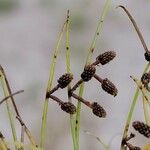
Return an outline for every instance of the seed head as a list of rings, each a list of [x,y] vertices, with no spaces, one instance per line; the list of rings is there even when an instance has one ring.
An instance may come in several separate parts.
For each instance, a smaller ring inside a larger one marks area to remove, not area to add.
[[[149,84],[150,80],[150,73],[144,73],[141,78],[141,82],[146,86]]]
[[[149,126],[146,124],[142,122],[138,121],[134,121],[132,124],[132,125],[134,128],[136,130],[141,134],[148,138],[150,138],[150,126]]]
[[[66,112],[70,114],[75,114],[76,112],[76,107],[74,106],[75,105],[70,102],[65,102],[61,104],[61,109]]]
[[[66,88],[64,87],[68,86],[68,84],[72,81],[73,77],[73,75],[69,73],[65,73],[67,74],[62,75],[57,81],[59,85],[60,88]]]
[[[106,52],[105,52],[99,55],[96,59],[98,61],[99,61],[100,64],[104,65],[108,63],[115,58],[116,54],[116,52],[112,51],[108,51]]]
[[[103,107],[100,106],[97,102],[93,102],[92,104],[92,108],[93,114],[101,118],[105,118],[106,116],[106,112]]]
[[[87,82],[87,81],[91,80],[91,79],[95,73],[96,71],[96,69],[94,65],[87,65],[87,67],[86,65],[82,74],[81,75],[81,79],[82,77],[83,81]]]
[[[101,85],[103,90],[112,95],[115,97],[117,95],[118,91],[114,84],[109,80],[107,78],[103,79],[103,80]]]
[[[146,51],[144,55],[146,60],[149,61],[150,61],[150,51]]]

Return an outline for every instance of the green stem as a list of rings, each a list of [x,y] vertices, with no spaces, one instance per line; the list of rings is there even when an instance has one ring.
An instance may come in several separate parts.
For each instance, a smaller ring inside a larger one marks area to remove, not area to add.
[[[67,73],[71,73],[71,68],[70,57],[70,53],[69,38],[69,30],[70,20],[69,16],[70,18],[69,14],[69,10],[68,9],[67,16],[66,31],[66,65],[67,69],[66,67]],[[70,115],[70,121],[71,131],[73,143],[74,150],[77,150],[77,144],[75,136],[75,120],[73,115]],[[71,84],[69,84],[68,87],[68,93],[71,88]],[[71,103],[71,98],[68,94],[68,99]]]
[[[91,44],[90,49],[89,49],[86,61],[86,64],[90,63],[92,59],[92,57],[96,44],[97,41],[101,33],[104,21],[105,18],[107,14],[110,7],[111,0],[106,0],[105,4],[103,8],[101,16],[97,26],[96,31],[94,35],[94,37]],[[78,101],[77,108],[76,121],[75,130],[76,134],[77,146],[77,150],[79,150],[79,140],[80,124],[80,116],[81,106],[81,102]],[[84,84],[83,82],[80,86],[79,92],[79,96],[83,97],[81,96],[83,96],[84,88]]]
[[[147,107],[148,105],[147,101],[143,95],[143,107],[145,120],[147,125],[150,125],[150,118]]]
[[[138,87],[137,87],[132,101],[129,113],[128,114],[128,115],[125,126],[123,135],[122,140],[123,141],[127,136],[129,128],[129,124],[130,125],[133,114],[137,100],[139,95],[139,91],[140,91]],[[150,65],[150,63],[148,63],[145,68],[143,73],[144,73],[149,69]],[[121,143],[121,147],[120,150],[124,150],[125,149],[123,145]]]
[[[17,150],[18,149],[16,144],[17,142],[17,138],[15,125],[13,115],[13,111],[11,109],[11,105],[10,101],[6,101],[6,106],[8,115],[11,128],[14,142],[15,144],[15,149]],[[9,89],[8,91],[7,85],[5,81],[5,76],[4,78],[3,73],[4,72],[0,71],[1,78],[1,82],[4,94],[5,98],[6,97],[10,95],[9,93]]]
[[[90,49],[89,49],[86,61],[86,64],[90,63],[92,59],[92,56],[96,46],[96,43],[101,34],[105,18],[108,13],[109,7],[110,9],[111,1],[112,0],[106,0],[105,4],[103,8],[102,13],[100,17],[100,19],[97,26],[94,36],[94,37],[91,44]]]
[[[56,48],[55,48],[53,56],[52,61],[50,68],[49,79],[48,81],[46,93],[51,90],[52,85],[54,78],[55,70],[57,59],[60,49],[60,45],[63,35],[64,30],[66,25],[66,20],[65,22],[60,33],[58,37],[58,42],[57,40]],[[43,107],[42,121],[41,129],[40,140],[40,149],[42,150],[44,149],[44,145],[46,136],[45,137],[46,131],[47,116],[48,112],[48,100],[45,95],[44,108]]]

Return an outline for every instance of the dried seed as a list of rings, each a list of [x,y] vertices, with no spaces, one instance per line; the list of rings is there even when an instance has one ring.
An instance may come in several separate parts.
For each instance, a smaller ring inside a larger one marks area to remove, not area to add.
[[[67,74],[62,75],[57,81],[59,85],[60,88],[66,88],[64,87],[68,86],[68,84],[72,81],[73,77],[73,75],[69,73],[65,73]]]
[[[141,78],[141,82],[146,86],[149,84],[150,80],[150,73],[144,73]]]
[[[94,65],[87,65],[87,67],[86,65],[82,74],[81,75],[81,79],[82,77],[83,81],[87,82],[87,81],[91,80],[91,79],[95,73],[96,71],[96,69]]]
[[[96,59],[98,61],[99,61],[100,64],[104,65],[108,63],[116,57],[116,52],[112,51],[109,51],[105,52],[99,55]]]
[[[92,103],[92,108],[93,114],[99,117],[105,118],[106,116],[106,112],[103,107],[101,107],[97,102],[93,102],[95,103]]]
[[[103,79],[103,80],[101,85],[103,90],[112,95],[115,96],[117,95],[118,91],[114,84],[109,80],[107,78]]]
[[[61,104],[61,109],[66,112],[70,114],[75,114],[76,112],[76,107],[74,106],[75,105],[70,102],[65,102]]]
[[[144,54],[146,60],[149,61],[150,61],[150,51],[146,51]]]
[[[148,138],[150,138],[150,126],[149,126],[146,124],[142,122],[138,121],[134,121],[132,124],[132,125],[134,128],[136,130],[141,134]]]

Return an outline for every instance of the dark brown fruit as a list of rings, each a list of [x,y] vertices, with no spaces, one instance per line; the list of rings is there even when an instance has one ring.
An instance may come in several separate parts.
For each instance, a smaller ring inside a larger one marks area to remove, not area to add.
[[[100,64],[104,65],[108,63],[116,57],[116,52],[112,51],[109,51],[105,52],[99,55],[96,59],[98,61],[99,61]]]
[[[97,102],[93,102],[95,103],[92,103],[92,108],[93,114],[101,118],[105,118],[106,116],[106,112],[103,107],[101,107]]]
[[[72,103],[68,102],[65,102],[61,104],[61,109],[66,112],[70,114],[75,114],[76,112],[76,108]]]
[[[72,81],[73,77],[73,75],[69,73],[65,73],[67,74],[62,75],[57,81],[59,85],[60,88],[64,88],[68,86],[68,84]]]
[[[141,82],[145,85],[147,86],[149,84],[150,80],[150,73],[144,73],[141,78]]]
[[[146,60],[149,61],[150,61],[150,52],[148,51],[146,51],[144,55]]]
[[[109,80],[106,78],[104,80],[103,78],[102,84],[103,85],[101,85],[103,90],[112,95],[115,96],[117,95],[118,91],[114,84]]]
[[[91,80],[91,79],[95,73],[96,71],[96,69],[94,65],[87,65],[87,67],[86,65],[82,74],[81,75],[81,79],[82,77],[83,81],[87,82],[87,81]]]
[[[148,125],[144,123],[139,121],[136,121],[132,123],[132,125],[134,128],[136,130],[141,134],[148,138],[150,138],[150,126],[148,126]]]

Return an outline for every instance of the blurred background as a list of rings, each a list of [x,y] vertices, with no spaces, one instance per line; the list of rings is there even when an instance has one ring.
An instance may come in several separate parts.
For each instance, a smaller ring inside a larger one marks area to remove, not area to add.
[[[41,118],[45,94],[49,73],[49,68],[52,56],[52,52],[55,47],[58,34],[66,17],[66,13],[69,8],[70,12],[71,21],[70,36],[71,62],[75,82],[79,79],[85,63],[87,52],[93,38],[98,20],[105,2],[104,0],[75,0],[77,1],[69,0],[0,0],[0,64],[4,67],[13,92],[22,89],[26,92],[15,97],[17,105],[22,116],[27,125],[35,136],[39,144],[39,139],[41,123]],[[144,56],[144,50],[132,26],[124,12],[120,9],[116,9],[116,6],[121,4],[126,6],[134,16],[144,36],[148,46],[150,43],[149,39],[150,31],[150,16],[149,12],[150,8],[150,1],[136,0],[120,0],[112,2],[112,7],[105,21],[101,37],[98,41],[93,58],[93,61],[99,53],[109,50],[116,50],[117,56],[110,64],[97,68],[97,73],[103,78],[107,77],[117,86],[119,91],[118,96],[114,98],[103,91],[97,81],[93,80],[86,84],[85,89],[84,98],[99,102],[106,110],[108,115],[106,119],[101,119],[92,115],[91,110],[83,105],[81,115],[80,150],[99,150],[104,148],[94,138],[83,132],[87,130],[99,137],[107,144],[113,138],[111,145],[112,150],[119,149],[121,137],[129,108],[136,86],[129,76],[132,75],[139,78],[146,63]],[[69,117],[66,113],[62,112],[57,104],[51,101],[49,107],[48,119],[46,137],[46,149],[60,150],[72,150],[72,141],[70,132]],[[5,106],[0,106],[0,130],[9,141],[12,141],[10,127],[8,123],[8,119]],[[61,46],[61,56],[57,64],[56,77],[54,84],[56,84],[59,76],[64,73],[66,69],[65,64],[65,36]],[[134,115],[134,120],[143,120],[142,100],[140,96]],[[143,136],[137,135],[137,138],[131,143],[141,146],[147,141]],[[54,94],[65,100],[67,99],[66,90],[61,90]],[[18,129],[18,138],[21,135]],[[20,129],[18,122],[16,126]],[[133,128],[129,129],[135,133]],[[1,98],[3,98],[2,91]]]

